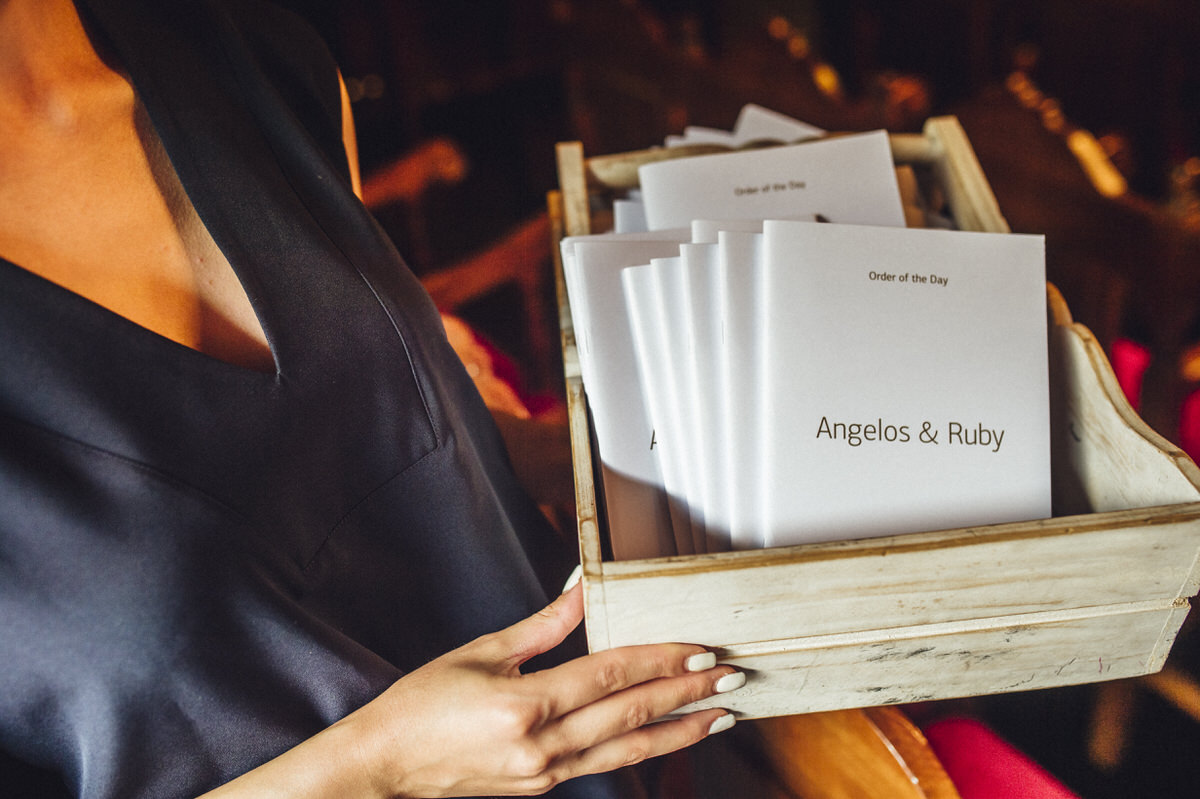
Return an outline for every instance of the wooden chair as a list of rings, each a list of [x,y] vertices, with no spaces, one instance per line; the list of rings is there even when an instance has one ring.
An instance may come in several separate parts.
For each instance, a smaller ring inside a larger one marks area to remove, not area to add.
[[[900,709],[894,706],[838,711],[772,718],[753,722],[762,728],[762,739],[771,765],[793,795],[807,799],[862,799],[867,796],[894,799],[960,799],[960,795],[925,737]]]
[[[452,140],[436,138],[424,142],[363,179],[363,200],[373,211],[393,203],[402,205],[410,212],[407,237],[402,246],[418,268],[422,283],[440,310],[452,313],[505,288],[514,287],[519,302],[511,315],[515,322],[512,328],[522,330],[527,348],[523,365],[527,390],[544,391],[551,390],[559,375],[547,242],[550,236],[548,217],[538,212],[514,226],[483,249],[451,264],[435,263],[427,239],[423,209],[426,194],[436,185],[461,183],[469,167],[464,153]]]
[[[365,175],[362,184],[363,203],[374,212],[396,203],[407,211],[407,217],[403,232],[406,256],[412,260],[413,265],[423,269],[432,266],[432,252],[428,239],[424,209],[426,195],[434,186],[459,184],[466,176],[469,168],[466,156],[456,142],[444,137],[438,137],[423,141],[389,162]]]
[[[1200,313],[1200,218],[1154,203],[1128,190],[1121,176],[1088,132],[1071,124],[1055,100],[1042,94],[1024,73],[1014,71],[1004,87],[990,89],[953,109],[967,132],[1014,231],[1047,235],[1047,274],[1069,300],[1074,317],[1093,330],[1106,350],[1133,325],[1153,356],[1143,381],[1140,413],[1147,423],[1167,439],[1179,443],[1180,412],[1186,396],[1193,388],[1182,371]]]

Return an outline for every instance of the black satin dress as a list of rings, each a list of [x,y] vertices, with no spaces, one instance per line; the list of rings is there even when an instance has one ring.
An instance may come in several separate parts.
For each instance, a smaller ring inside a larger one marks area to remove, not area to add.
[[[522,618],[544,606],[546,580],[565,578],[566,550],[516,483],[489,414],[446,341],[435,308],[348,186],[335,68],[317,37],[291,17],[251,0],[86,0],[80,12],[128,72],[200,217],[240,278],[267,336],[278,368],[269,374],[234,366],[178,345],[0,258],[0,751],[0,795],[15,789],[15,768],[57,773],[71,795],[86,797],[185,797],[204,791],[269,759],[371,699],[404,673],[456,646]],[[566,795],[608,795],[600,778],[564,785]]]

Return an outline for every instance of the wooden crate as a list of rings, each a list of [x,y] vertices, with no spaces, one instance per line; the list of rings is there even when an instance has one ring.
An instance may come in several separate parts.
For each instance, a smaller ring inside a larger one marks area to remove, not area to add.
[[[637,643],[683,641],[714,648],[721,660],[749,673],[745,689],[697,705],[720,705],[749,718],[1024,690],[1144,675],[1160,670],[1200,584],[1200,472],[1185,454],[1148,428],[1129,407],[1096,340],[1085,327],[1074,323],[1059,293],[1048,285],[1054,517],[1047,520],[782,548],[616,562],[603,559],[584,391],[559,264],[560,311],[573,449],[588,642],[593,651]],[[931,177],[961,229],[1004,232],[1009,230],[957,119],[932,118],[921,133],[891,136],[896,164],[911,164]],[[590,233],[595,209],[605,207],[605,193],[636,186],[638,164],[690,153],[661,149],[586,159],[577,142],[558,145],[560,190],[549,195],[555,237]]]

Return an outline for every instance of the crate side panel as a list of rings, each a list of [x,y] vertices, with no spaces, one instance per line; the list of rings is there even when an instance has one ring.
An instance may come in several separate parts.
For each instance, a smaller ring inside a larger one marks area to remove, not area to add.
[[[1056,514],[1102,512],[1197,501],[1200,495],[1197,485],[1200,474],[1186,455],[1148,429],[1126,403],[1101,347],[1086,329],[1076,325],[1051,327],[1052,428],[1053,490]]]

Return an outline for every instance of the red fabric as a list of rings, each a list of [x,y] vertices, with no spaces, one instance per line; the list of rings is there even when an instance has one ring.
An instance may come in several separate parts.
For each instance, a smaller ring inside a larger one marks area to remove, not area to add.
[[[1133,408],[1138,410],[1143,375],[1150,363],[1151,355],[1146,347],[1126,339],[1119,339],[1111,346],[1110,359],[1115,377]],[[1190,394],[1183,402],[1179,423],[1178,445],[1193,459],[1200,461],[1200,390]]]
[[[928,725],[924,732],[931,746],[963,799],[1080,799],[1047,772],[980,722],[969,719],[945,719]]]
[[[1148,349],[1128,339],[1119,339],[1111,345],[1110,360],[1114,375],[1131,405],[1135,410],[1139,407],[1142,377],[1150,362],[1150,353]]]

